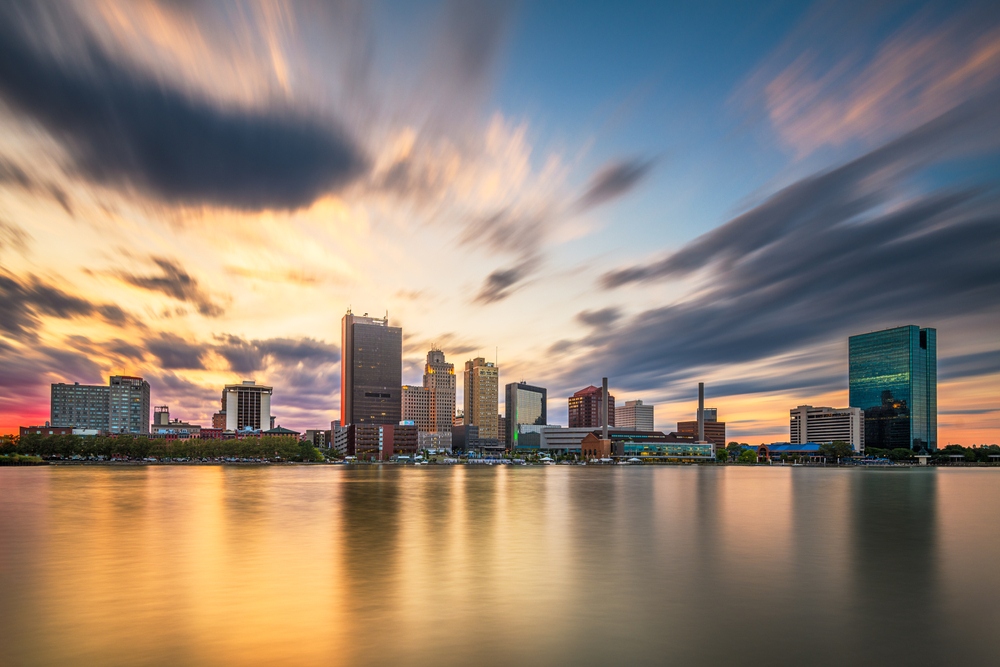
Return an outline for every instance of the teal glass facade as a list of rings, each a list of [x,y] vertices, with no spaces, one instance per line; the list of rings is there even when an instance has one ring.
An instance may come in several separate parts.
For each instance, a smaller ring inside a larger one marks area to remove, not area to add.
[[[849,337],[849,378],[850,406],[864,410],[865,446],[885,449],[904,448],[916,450],[937,448],[937,389],[936,330],[911,325]]]

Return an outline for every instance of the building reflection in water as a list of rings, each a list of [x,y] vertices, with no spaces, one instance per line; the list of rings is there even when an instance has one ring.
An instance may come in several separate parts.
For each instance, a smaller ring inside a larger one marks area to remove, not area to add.
[[[899,470],[865,470],[851,476],[852,488],[849,496],[852,534],[851,548],[853,584],[852,635],[858,643],[866,646],[871,662],[878,664],[947,664],[949,660],[947,645],[951,641],[934,630],[940,621],[938,522],[938,474],[936,470],[903,469]]]

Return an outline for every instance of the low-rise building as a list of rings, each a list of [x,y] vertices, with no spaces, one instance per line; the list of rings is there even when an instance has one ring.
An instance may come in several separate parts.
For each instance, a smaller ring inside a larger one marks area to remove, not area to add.
[[[351,424],[346,430],[345,455],[357,457],[358,460],[381,461],[389,460],[394,456],[415,456],[417,452],[418,432],[416,425],[408,424],[387,425],[373,424]]]
[[[64,427],[50,426],[47,422],[45,426],[23,426],[19,427],[19,434],[22,438],[26,435],[39,435],[47,437],[50,436],[73,435],[73,427]]]

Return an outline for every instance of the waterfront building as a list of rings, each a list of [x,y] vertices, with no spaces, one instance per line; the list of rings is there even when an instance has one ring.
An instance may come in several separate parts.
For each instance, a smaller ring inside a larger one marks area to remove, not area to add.
[[[150,436],[154,438],[172,439],[200,438],[202,429],[200,425],[183,422],[178,419],[171,420],[169,414],[169,406],[154,406],[154,417],[150,432]]]
[[[452,453],[463,453],[481,451],[482,449],[479,440],[479,430],[477,426],[465,424],[455,424],[452,429]]]
[[[593,431],[581,441],[581,456],[585,459],[603,459],[607,458],[628,459],[637,458],[641,460],[679,460],[708,461],[714,459],[713,448],[710,443],[698,443],[695,436],[682,435],[675,433],[649,432],[639,437],[633,437],[640,432],[623,430],[618,430],[606,440],[603,440],[599,431]]]
[[[849,405],[864,411],[864,443],[867,448],[926,450],[937,450],[937,388],[936,329],[908,325],[849,337]]]
[[[465,424],[478,426],[480,439],[497,441],[496,447],[499,448],[498,417],[498,390],[499,368],[494,362],[487,362],[483,357],[478,357],[465,363],[464,390],[464,410]]]
[[[857,453],[864,453],[864,414],[860,408],[852,407],[840,409],[800,405],[790,411],[790,445],[810,443],[831,443],[835,441],[842,441],[851,445]]]
[[[568,400],[568,418],[570,428],[598,428],[603,426],[603,409],[602,388],[591,385],[573,394]],[[608,427],[616,427],[615,406],[614,396],[608,393]]]
[[[345,453],[349,456],[355,456],[359,460],[384,461],[396,456],[413,456],[417,454],[418,440],[418,433],[416,425],[408,424],[397,424],[395,425],[363,423],[349,425],[346,429]]]
[[[505,441],[505,447],[515,450],[519,447],[518,438],[520,431],[518,427],[522,425],[529,425],[542,426],[547,424],[547,389],[530,385],[523,382],[508,383],[505,387],[505,410],[504,425],[502,431]]]
[[[108,385],[87,385],[59,383],[51,384],[50,421],[54,426],[71,427],[102,431],[114,434],[148,435],[150,431],[150,385],[140,376],[110,376]]]
[[[454,364],[447,362],[444,354],[440,349],[433,348],[427,353],[424,371],[423,384],[430,392],[430,404],[429,408],[430,422],[428,432],[436,435],[438,446],[451,450],[451,430],[455,413],[457,386]]]
[[[398,425],[402,415],[401,401],[402,391],[402,328],[389,326],[387,316],[382,319],[353,315],[349,309],[342,320],[341,425],[362,424]]]
[[[222,402],[226,416],[225,431],[242,431],[246,430],[261,431],[273,427],[273,422],[270,413],[270,404],[273,391],[273,387],[256,384],[254,380],[245,380],[238,384],[225,385],[222,394]]]
[[[627,401],[623,406],[617,406],[615,409],[615,427],[621,429],[632,429],[644,431],[652,431],[654,428],[654,405],[645,405],[642,400]]]

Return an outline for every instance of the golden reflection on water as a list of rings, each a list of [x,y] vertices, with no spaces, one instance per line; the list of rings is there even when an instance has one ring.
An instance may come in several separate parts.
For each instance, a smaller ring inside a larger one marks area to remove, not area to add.
[[[920,665],[954,654],[971,664],[989,648],[985,640],[967,639],[953,648],[948,634],[906,634],[916,624],[945,625],[959,617],[965,630],[995,622],[999,576],[994,573],[1000,534],[996,522],[983,520],[1000,499],[1000,475],[995,471],[873,471],[776,468],[655,467],[600,469],[555,466],[530,468],[248,467],[61,467],[0,469],[0,621],[3,665],[360,665],[645,664],[715,662],[874,664],[894,657]]]

